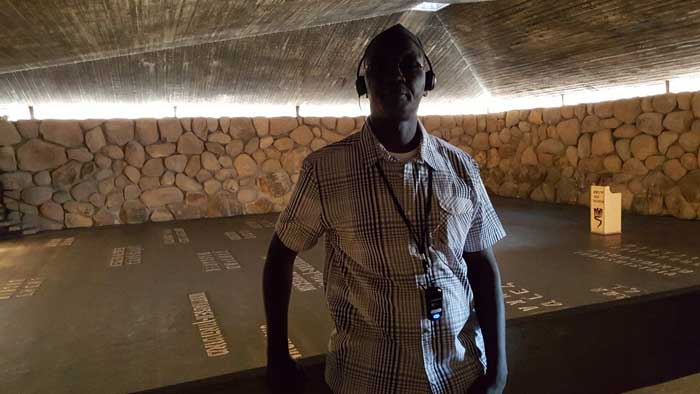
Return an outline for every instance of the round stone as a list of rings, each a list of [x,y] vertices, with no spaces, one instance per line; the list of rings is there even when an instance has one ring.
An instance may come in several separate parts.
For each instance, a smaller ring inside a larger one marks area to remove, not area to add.
[[[314,137],[313,133],[308,126],[303,125],[293,130],[290,134],[291,139],[295,142],[300,145],[306,146],[306,145],[310,144]],[[350,119],[352,120],[352,127],[345,134],[349,133],[354,125],[354,120]]]
[[[142,169],[142,173],[144,176],[155,177],[159,177],[163,174],[164,170],[163,161],[160,157],[156,159],[149,159],[144,165]]]
[[[677,132],[684,132],[690,129],[694,119],[692,111],[676,111],[670,113],[666,115],[663,121],[663,125],[666,129]]]
[[[614,137],[619,138],[632,138],[636,136],[642,132],[638,129],[637,129],[635,125],[630,125],[626,124],[619,127],[614,131]]]
[[[604,158],[603,164],[607,172],[616,173],[621,171],[622,167],[622,161],[618,156],[613,154],[608,156]]]
[[[269,131],[269,122],[268,118],[256,117],[257,118],[253,118],[253,121],[254,127],[258,136],[261,137],[268,135]]]
[[[65,150],[63,147],[36,139],[32,139],[17,149],[18,169],[35,172],[55,168],[67,162],[68,160]]]
[[[180,189],[170,186],[146,191],[141,194],[141,200],[147,207],[152,208],[174,203],[182,202],[184,199],[184,195]]]
[[[103,153],[110,158],[116,160],[120,160],[124,158],[124,153],[122,149],[118,146],[114,145],[107,145],[102,149],[102,153]]]
[[[169,142],[173,143],[178,141],[183,132],[182,126],[180,120],[176,118],[164,118],[157,121],[160,132],[160,137],[162,141]]]
[[[64,222],[64,211],[61,205],[57,203],[52,201],[48,201],[41,205],[39,209],[40,213],[45,217],[52,220],[59,222]]]
[[[6,172],[17,171],[17,163],[15,154],[15,150],[12,147],[6,146],[0,148],[0,171]]]
[[[580,125],[578,119],[574,118],[560,122],[556,127],[557,133],[561,140],[565,145],[573,146],[577,145],[580,132]]]
[[[217,133],[213,133],[208,136],[208,141],[218,143],[224,145],[225,145],[231,142],[231,136],[222,132],[215,132]]]
[[[666,154],[668,148],[672,145],[677,141],[679,137],[678,133],[667,131],[660,133],[658,140],[658,144],[659,150],[662,154]]]
[[[201,167],[201,160],[199,155],[190,157],[184,170],[184,172],[187,176],[192,177],[196,176],[196,174],[200,171]]]
[[[700,132],[687,132],[680,135],[678,142],[681,147],[687,152],[693,152],[697,151],[700,146]]]
[[[166,171],[162,176],[160,181],[161,185],[166,186],[170,186],[175,184],[175,173],[172,171]]]
[[[28,204],[36,206],[40,205],[48,201],[50,201],[53,193],[53,188],[45,186],[37,186],[35,187],[30,187],[22,190],[21,196],[23,201]]]
[[[167,157],[164,161],[165,167],[169,170],[179,173],[183,172],[187,166],[188,160],[187,156],[183,155],[175,155]],[[192,158],[191,160],[199,160],[199,156],[196,156],[197,159]]]
[[[258,195],[258,191],[256,189],[252,188],[243,188],[238,191],[237,198],[242,204],[250,203],[256,200]]]
[[[635,176],[642,176],[647,174],[649,170],[647,168],[641,161],[635,158],[628,159],[623,165],[623,172],[630,175]]]
[[[239,140],[235,140],[230,143],[226,145],[226,152],[229,156],[234,157],[238,155],[243,152],[244,146],[243,142]]]
[[[63,120],[45,120],[41,122],[39,131],[44,140],[58,144],[67,147],[79,147],[83,145],[83,133],[77,121]]]
[[[65,224],[67,228],[72,228],[91,227],[93,224],[92,218],[78,214],[71,213],[67,213],[65,216]]]
[[[191,132],[187,132],[180,137],[177,144],[177,152],[183,154],[201,154],[204,150],[204,144],[195,134]]]
[[[144,165],[145,159],[145,151],[142,145],[135,141],[129,141],[126,145],[124,149],[125,152],[124,155],[126,162],[135,167],[140,168]]]
[[[637,119],[636,124],[637,128],[644,133],[655,136],[660,134],[663,130],[663,123],[664,115],[659,113],[651,112],[641,114]]]
[[[673,94],[665,94],[663,95],[659,95],[652,97],[652,105],[655,111],[659,113],[666,114],[671,112],[675,109],[677,101],[676,100],[676,96]]]
[[[132,184],[133,185],[128,185],[124,188],[124,192],[123,190],[125,200],[133,200],[138,199],[141,193],[141,190],[138,185]]]
[[[204,152],[201,156],[201,163],[203,168],[210,171],[215,171],[220,170],[221,166],[216,156],[210,152]]]
[[[282,137],[284,138],[277,139],[274,143],[275,148],[282,152],[290,150],[294,147],[294,140],[288,137]]]
[[[244,177],[256,175],[258,170],[258,166],[254,159],[250,156],[246,154],[241,154],[235,158],[234,163],[234,167],[239,175],[240,177]]]
[[[139,142],[145,146],[156,143],[159,139],[158,127],[156,119],[137,119],[135,122],[135,130],[136,138]]]
[[[202,185],[195,180],[181,173],[176,175],[175,180],[175,185],[182,190],[186,192],[197,192],[202,190]]]
[[[589,115],[584,118],[582,122],[581,129],[584,133],[590,133],[595,132],[601,129],[600,122],[600,118],[594,115]]]
[[[685,169],[689,170],[690,171],[694,170],[698,168],[697,156],[695,154],[691,153],[687,153],[680,157],[680,159],[681,163]]]
[[[123,172],[126,177],[131,181],[134,183],[138,183],[140,181],[141,175],[140,171],[136,168],[131,166],[126,166]]]
[[[619,100],[614,102],[613,109],[614,117],[625,123],[630,124],[634,124],[637,118],[642,112],[640,100],[636,98],[631,99]]]
[[[51,184],[51,177],[48,171],[43,171],[36,173],[34,176],[34,181],[37,185],[42,186],[47,186]]]
[[[596,156],[600,156],[607,155],[615,151],[611,130],[602,130],[597,132],[593,135],[591,144],[592,154]]]
[[[661,155],[652,155],[647,158],[644,162],[645,166],[650,170],[655,170],[659,168],[663,165],[666,160],[665,156]]]
[[[640,160],[644,160],[648,157],[657,153],[658,151],[657,146],[657,142],[655,138],[649,135],[644,134],[636,136],[632,141],[630,148],[633,156]]]
[[[204,190],[208,195],[212,195],[221,190],[222,186],[221,182],[217,180],[213,179],[210,179],[204,182]]]
[[[175,153],[176,147],[175,143],[162,143],[150,145],[145,148],[146,152],[153,158],[159,158],[168,157]]]
[[[134,126],[133,121],[125,119],[115,119],[109,120],[105,123],[105,135],[108,143],[120,146],[124,146],[130,141],[134,139]]]
[[[673,180],[677,182],[687,174],[687,170],[682,166],[681,162],[677,159],[673,159],[668,161],[664,163],[663,168],[664,174]]]
[[[8,146],[13,145],[19,143],[22,139],[19,133],[13,124],[3,119],[0,119],[0,146]]]

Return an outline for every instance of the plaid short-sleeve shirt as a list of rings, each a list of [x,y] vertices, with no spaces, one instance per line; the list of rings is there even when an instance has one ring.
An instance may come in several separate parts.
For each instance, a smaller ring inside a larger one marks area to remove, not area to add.
[[[485,371],[486,363],[483,339],[475,311],[463,253],[486,249],[505,236],[505,232],[493,208],[480,177],[477,163],[463,151],[427,133],[419,122],[422,139],[416,158],[400,162],[387,152],[367,124],[362,131],[312,153],[304,160],[299,180],[288,206],[280,215],[276,228],[277,235],[288,248],[298,252],[311,248],[321,235],[325,234],[324,288],[328,306],[335,327],[330,337],[325,376],[326,382],[335,393],[369,394],[400,393],[465,393],[473,381]],[[432,207],[428,221],[431,242],[437,256],[430,269],[436,285],[443,289],[443,316],[437,321],[428,320],[423,290],[430,285],[425,273],[420,253],[397,209],[374,163],[379,163],[409,220],[413,223],[423,220],[427,190],[428,166],[433,172]]]

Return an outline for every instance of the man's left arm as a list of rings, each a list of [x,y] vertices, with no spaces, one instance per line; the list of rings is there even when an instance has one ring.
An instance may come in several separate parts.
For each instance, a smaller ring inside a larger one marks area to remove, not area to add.
[[[495,256],[491,247],[475,252],[464,252],[463,256],[468,266],[468,279],[474,295],[475,308],[482,332],[484,340],[487,363],[487,373],[476,382],[470,393],[496,393],[500,394],[505,386],[508,372],[507,367],[505,333],[505,315],[503,297],[501,286],[500,274]]]

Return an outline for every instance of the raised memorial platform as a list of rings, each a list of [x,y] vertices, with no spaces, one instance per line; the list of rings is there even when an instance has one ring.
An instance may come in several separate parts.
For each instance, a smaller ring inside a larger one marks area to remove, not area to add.
[[[261,285],[263,263],[276,214],[67,231],[39,234],[0,244],[0,393],[98,393],[165,392],[211,393],[264,392],[265,324]],[[700,223],[664,217],[623,216],[623,234],[605,237],[588,233],[588,208],[541,204],[521,200],[497,199],[493,201],[509,235],[494,248],[501,268],[507,313],[509,364],[508,393],[617,393],[700,371],[700,241]],[[312,379],[309,392],[322,393],[323,356],[331,326],[322,291],[323,248],[321,244],[300,256],[296,264],[290,314],[290,349],[307,367]]]

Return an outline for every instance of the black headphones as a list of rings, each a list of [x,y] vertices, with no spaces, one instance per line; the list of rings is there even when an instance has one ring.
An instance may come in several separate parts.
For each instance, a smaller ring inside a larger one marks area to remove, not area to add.
[[[418,37],[411,36],[411,39],[418,45],[429,65],[429,70],[425,74],[425,84],[424,91],[430,91],[434,89],[437,81],[432,64],[424,49],[422,43]],[[367,50],[378,36],[375,36],[366,47],[362,57],[358,63],[355,83],[358,96],[359,97],[367,94],[367,88],[364,76],[360,75],[361,66],[365,59]]]

